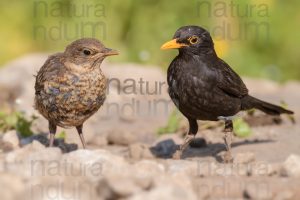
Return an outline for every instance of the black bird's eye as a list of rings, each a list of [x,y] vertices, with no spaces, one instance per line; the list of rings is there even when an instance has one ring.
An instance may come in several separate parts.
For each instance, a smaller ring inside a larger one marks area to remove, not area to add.
[[[188,39],[188,40],[190,43],[191,44],[195,44],[199,42],[199,38],[197,36],[193,36]]]
[[[84,52],[83,53],[86,55],[90,55],[91,53],[91,51],[86,49],[82,51]]]

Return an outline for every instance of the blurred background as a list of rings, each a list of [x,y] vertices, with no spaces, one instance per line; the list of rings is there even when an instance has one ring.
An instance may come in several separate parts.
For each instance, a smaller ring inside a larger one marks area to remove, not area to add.
[[[220,1],[216,0],[208,1],[193,0],[189,1],[147,0],[125,0],[121,2],[116,0],[40,0],[31,1],[12,0],[8,3],[4,1],[0,1],[0,21],[1,25],[0,40],[1,45],[0,52],[0,66],[22,55],[34,52],[50,52],[62,51],[67,43],[82,37],[95,37],[103,41],[107,46],[120,50],[122,55],[111,60],[118,62],[131,62],[157,65],[165,69],[177,51],[163,52],[159,50],[161,44],[170,39],[179,27],[185,25],[198,25],[207,28],[211,33],[214,39],[218,53],[225,60],[240,74],[246,76],[266,78],[281,82],[290,79],[300,79],[299,61],[300,43],[300,31],[299,27],[300,15],[299,10],[300,2],[296,0],[285,1],[281,0],[244,0]]]
[[[300,69],[299,65],[300,57],[300,1],[296,0],[97,0],[11,0],[0,2],[0,188],[1,200],[28,199],[32,200],[49,199],[95,199],[150,200],[241,199],[300,199],[300,126],[298,122],[300,118]],[[214,40],[217,54],[242,76],[251,94],[256,97],[295,111],[295,115],[269,116],[254,110],[239,114],[234,120],[233,154],[235,163],[231,165],[224,165],[221,159],[225,150],[223,139],[224,122],[199,121],[199,130],[195,139],[187,149],[182,160],[173,160],[172,156],[183,140],[189,126],[185,117],[180,114],[168,96],[166,80],[166,70],[178,50],[160,51],[161,45],[172,38],[176,30],[183,25],[197,25],[208,29]],[[120,55],[107,58],[100,68],[110,80],[115,79],[109,86],[105,103],[84,125],[84,135],[88,148],[83,150],[76,130],[58,128],[55,141],[55,148],[48,148],[48,121],[34,109],[35,83],[35,75],[50,54],[63,51],[67,44],[82,37],[92,37],[101,40],[106,46],[120,51]]]

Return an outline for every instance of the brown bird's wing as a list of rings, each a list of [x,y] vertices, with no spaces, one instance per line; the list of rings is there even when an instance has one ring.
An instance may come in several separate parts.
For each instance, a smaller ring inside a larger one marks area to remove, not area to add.
[[[35,108],[47,119],[51,121],[57,123],[54,121],[59,120],[55,114],[58,109],[56,102],[56,97],[60,95],[60,80],[64,77],[65,67],[62,61],[62,54],[56,54],[49,57],[45,63],[41,68],[38,73],[36,77],[35,88]]]
[[[43,91],[45,88],[45,83],[49,81],[57,81],[57,79],[59,79],[60,74],[62,77],[65,69],[65,68],[62,62],[62,53],[58,53],[51,56],[49,56],[49,57],[45,63],[41,68],[38,73],[36,77],[35,87],[35,91],[36,95],[39,95],[41,91]]]
[[[232,70],[228,64],[223,61],[220,58],[216,66],[214,67],[217,68],[218,74],[218,81],[217,85],[222,91],[231,96],[241,98],[247,95],[248,95],[248,90],[246,86],[242,80],[237,73]]]

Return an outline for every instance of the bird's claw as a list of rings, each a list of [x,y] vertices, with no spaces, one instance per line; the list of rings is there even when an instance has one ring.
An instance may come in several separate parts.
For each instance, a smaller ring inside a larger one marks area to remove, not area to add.
[[[182,151],[180,150],[175,150],[177,151],[173,154],[172,158],[176,160],[180,160],[182,156]]]
[[[231,154],[231,152],[227,152],[229,151],[225,152],[226,153],[222,156],[224,163],[233,163],[233,158]]]
[[[196,136],[188,134],[185,136],[184,143],[181,145],[180,146],[179,150],[175,150],[177,151],[173,154],[172,158],[173,156],[173,159],[181,159],[182,157],[183,151],[187,148],[190,143],[195,137]]]

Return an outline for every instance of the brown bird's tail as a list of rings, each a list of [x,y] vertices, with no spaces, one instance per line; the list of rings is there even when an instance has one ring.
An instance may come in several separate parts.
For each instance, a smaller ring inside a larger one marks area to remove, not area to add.
[[[282,107],[265,102],[249,95],[246,95],[242,100],[242,106],[241,104],[242,110],[248,110],[254,108],[258,109],[266,113],[266,114],[275,115],[279,115],[284,113],[288,114],[292,114],[295,112],[285,109]]]

